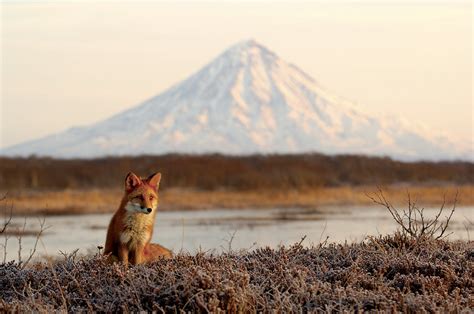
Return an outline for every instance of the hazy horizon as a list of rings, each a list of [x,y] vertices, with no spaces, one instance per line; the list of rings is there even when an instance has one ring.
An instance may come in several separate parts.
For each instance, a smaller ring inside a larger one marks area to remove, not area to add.
[[[381,115],[395,114],[457,138],[473,141],[472,84],[472,8],[470,4],[435,4],[419,3],[415,5],[391,3],[272,3],[270,8],[267,2],[190,2],[186,3],[118,2],[113,4],[101,2],[44,2],[2,3],[2,91],[0,148],[34,139],[72,127],[94,123],[136,105],[188,77],[236,42],[252,37],[286,60],[298,66],[332,92],[355,103],[367,113]]]

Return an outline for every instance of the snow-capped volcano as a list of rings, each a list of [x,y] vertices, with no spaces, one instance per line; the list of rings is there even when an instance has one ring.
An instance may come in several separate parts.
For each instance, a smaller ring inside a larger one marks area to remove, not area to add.
[[[295,66],[284,61],[275,54],[251,39],[234,45],[192,76],[162,93],[139,105],[98,123],[85,127],[73,128],[61,133],[8,148],[2,151],[1,155],[43,155],[59,157],[93,157],[109,155],[161,154],[170,152],[193,153],[220,152],[230,154],[314,152],[331,153],[351,153],[375,155],[385,155],[405,159],[435,159],[470,158],[471,152],[445,138],[417,130],[404,120],[395,118],[377,118],[357,111],[353,105],[338,98],[324,90],[314,79]]]

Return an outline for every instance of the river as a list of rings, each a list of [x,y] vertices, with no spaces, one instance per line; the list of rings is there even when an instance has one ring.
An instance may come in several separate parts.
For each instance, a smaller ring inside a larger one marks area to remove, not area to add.
[[[309,210],[301,209],[261,209],[217,210],[158,212],[152,242],[156,242],[177,252],[185,252],[194,253],[198,251],[217,252],[229,250],[250,249],[267,246],[274,247],[296,243],[306,236],[302,244],[307,246],[325,241],[340,243],[346,241],[350,242],[363,240],[367,236],[375,236],[393,232],[397,227],[387,210],[378,207],[346,206],[344,207],[327,207]],[[41,237],[37,247],[36,257],[47,255],[57,255],[61,252],[71,252],[78,249],[81,254],[97,253],[97,247],[104,245],[108,223],[112,214],[91,215],[47,216],[45,222],[47,229]],[[474,207],[459,207],[454,214],[448,229],[450,240],[463,239],[474,239]],[[10,234],[7,245],[7,260],[18,259],[18,238]],[[34,235],[24,235],[21,240],[22,248],[22,256],[27,256],[32,248],[35,241]],[[27,217],[25,230],[34,231],[39,229],[39,217]],[[13,217],[11,230],[21,229],[25,220],[21,217]],[[437,209],[426,209],[426,216],[434,217]],[[5,239],[0,237],[0,257],[3,257],[3,245]]]

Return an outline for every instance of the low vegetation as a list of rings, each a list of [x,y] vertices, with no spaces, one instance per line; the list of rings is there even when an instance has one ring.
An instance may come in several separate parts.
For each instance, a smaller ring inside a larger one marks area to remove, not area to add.
[[[200,253],[195,255],[181,254],[169,260],[162,260],[152,264],[126,268],[120,265],[108,265],[100,254],[90,258],[78,258],[72,254],[57,262],[37,264],[30,268],[21,268],[15,263],[0,264],[0,311],[103,311],[210,312],[227,311],[231,312],[268,311],[365,311],[374,310],[416,312],[449,312],[468,311],[474,309],[474,250],[472,243],[452,242],[430,239],[421,244],[397,235],[373,238],[357,244],[323,244],[308,249],[300,244],[273,249],[263,248],[248,252],[231,252],[218,255]]]
[[[425,217],[422,210],[410,201],[408,208],[399,210],[388,201],[383,191],[368,196],[386,207],[401,229],[392,235],[366,238],[362,243],[338,244],[323,242],[311,247],[304,247],[304,239],[290,247],[261,248],[250,251],[232,251],[231,239],[226,253],[203,252],[193,255],[181,253],[170,259],[157,261],[151,264],[128,267],[118,264],[108,264],[99,251],[95,256],[80,257],[73,253],[56,260],[27,264],[31,260],[0,263],[0,312],[100,311],[109,312],[121,311],[188,312],[249,312],[378,311],[427,312],[471,312],[474,308],[474,242],[451,242],[444,239],[445,231],[456,208],[456,202],[447,210],[443,204],[435,217]],[[8,227],[8,218],[0,230],[4,232]]]

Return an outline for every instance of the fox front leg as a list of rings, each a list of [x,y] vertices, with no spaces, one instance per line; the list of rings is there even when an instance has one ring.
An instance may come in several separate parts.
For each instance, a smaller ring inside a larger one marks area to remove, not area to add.
[[[135,265],[143,263],[145,261],[144,256],[144,246],[138,245],[132,252],[130,262],[131,264]]]
[[[118,257],[119,261],[121,261],[126,266],[128,266],[129,258],[128,259],[129,253],[129,251],[127,247],[128,246],[121,244],[118,250]]]

